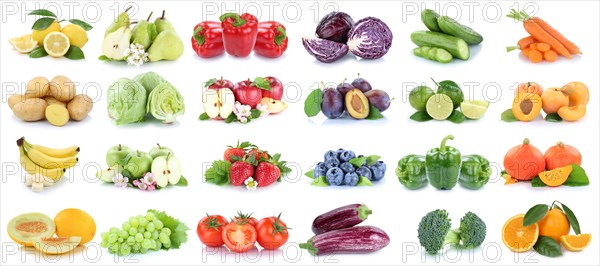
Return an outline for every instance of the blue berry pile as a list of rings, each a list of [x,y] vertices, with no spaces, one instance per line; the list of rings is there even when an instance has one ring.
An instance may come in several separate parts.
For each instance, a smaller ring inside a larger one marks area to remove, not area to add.
[[[386,169],[386,165],[383,161],[379,161],[380,156],[374,155],[367,156],[357,155],[353,151],[340,148],[336,151],[331,149],[324,154],[324,160],[317,163],[314,170],[309,171],[306,175],[313,179],[312,185],[319,186],[373,186],[372,181],[380,181],[385,175]]]

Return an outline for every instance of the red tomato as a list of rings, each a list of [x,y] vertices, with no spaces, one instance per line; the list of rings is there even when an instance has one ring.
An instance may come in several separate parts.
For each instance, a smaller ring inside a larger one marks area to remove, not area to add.
[[[229,224],[226,218],[220,215],[208,215],[199,221],[197,228],[197,234],[202,243],[209,247],[221,247],[224,243],[222,237],[222,232],[223,228]]]
[[[240,253],[245,252],[249,250],[254,247],[256,242],[257,236],[257,231],[252,225],[248,224],[239,224],[232,222],[223,228],[222,233],[222,238],[225,244],[229,250]]]
[[[252,217],[252,214],[245,214],[241,212],[238,211],[237,217],[236,215],[231,222],[241,224],[246,223],[251,225],[255,228],[258,222],[258,221],[256,218]]]
[[[261,219],[258,223],[256,227],[257,233],[258,234],[257,239],[259,245],[268,250],[274,250],[279,248],[285,244],[289,238],[288,229],[286,225],[280,218],[281,213],[278,217],[270,217]]]

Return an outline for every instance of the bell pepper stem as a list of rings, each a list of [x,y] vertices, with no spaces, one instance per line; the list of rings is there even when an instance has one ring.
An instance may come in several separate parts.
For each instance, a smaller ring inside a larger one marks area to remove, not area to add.
[[[278,26],[277,29],[278,33],[274,39],[275,44],[279,45],[280,47],[283,41],[287,36],[286,31],[282,28],[284,27]]]
[[[445,137],[442,141],[440,147],[440,151],[446,151],[446,142],[449,140],[453,140],[454,138],[454,136],[453,135],[449,135]]]
[[[222,23],[225,19],[229,18],[233,18],[234,20],[235,21],[231,24],[235,27],[237,27],[245,25],[246,21],[239,16],[239,14],[233,13],[224,13],[226,14],[222,14],[219,18],[219,19]]]

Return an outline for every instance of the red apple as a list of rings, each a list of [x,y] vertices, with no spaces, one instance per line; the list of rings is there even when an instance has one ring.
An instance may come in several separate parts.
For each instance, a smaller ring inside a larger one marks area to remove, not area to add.
[[[271,90],[263,90],[262,92],[262,96],[263,98],[267,97],[276,100],[281,100],[283,96],[283,90],[284,88],[282,82],[278,79],[274,77],[266,77],[265,79],[269,82]]]
[[[216,78],[211,79],[205,83],[205,87],[209,88],[207,89],[218,90],[223,88],[227,88],[233,90],[234,86],[234,85],[231,81],[227,80],[226,80],[221,77],[220,79],[216,79]]]
[[[260,103],[262,99],[262,93],[263,89],[259,88],[256,83],[248,79],[248,80],[243,81],[236,83],[233,90],[236,100],[242,104],[247,105],[254,109]]]

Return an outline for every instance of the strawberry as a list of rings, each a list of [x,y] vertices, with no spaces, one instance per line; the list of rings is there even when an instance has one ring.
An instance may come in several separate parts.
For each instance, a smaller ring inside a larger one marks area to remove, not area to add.
[[[254,170],[254,166],[247,162],[243,161],[236,161],[231,165],[230,170],[230,181],[231,185],[235,186],[239,186],[243,184],[246,179],[253,176],[255,171]]]
[[[264,161],[259,163],[256,169],[254,178],[258,183],[258,187],[262,187],[270,185],[278,180],[280,176],[280,170],[274,163]]]
[[[249,156],[254,156],[254,158],[256,161],[260,161],[261,158],[265,160],[268,160],[268,156],[267,153],[256,148],[251,150],[248,153]]]
[[[227,148],[224,153],[224,160],[231,162],[233,162],[231,156],[233,156],[241,158],[245,155],[246,151],[242,148],[232,147],[228,148]]]

